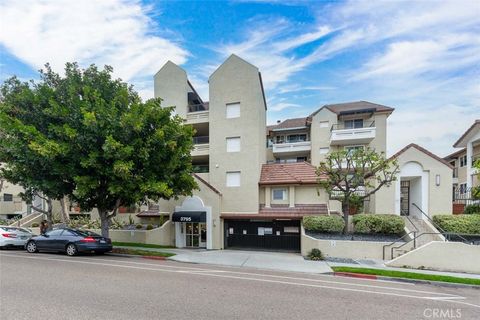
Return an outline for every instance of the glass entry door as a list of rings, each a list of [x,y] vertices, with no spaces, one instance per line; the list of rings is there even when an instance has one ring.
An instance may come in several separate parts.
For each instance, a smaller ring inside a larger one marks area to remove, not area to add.
[[[185,231],[186,237],[186,246],[189,247],[199,247],[199,224],[197,223],[186,223],[185,227],[186,229],[186,233]]]
[[[206,248],[206,236],[207,238],[206,229],[206,223],[194,223],[190,222],[185,224],[185,247],[191,247],[200,248],[198,247]]]
[[[400,205],[401,215],[403,215],[407,216],[411,213],[409,212],[410,200],[410,181],[401,181],[400,196]]]

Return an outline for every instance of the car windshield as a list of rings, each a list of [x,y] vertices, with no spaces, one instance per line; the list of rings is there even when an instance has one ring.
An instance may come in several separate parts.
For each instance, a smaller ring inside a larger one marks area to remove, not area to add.
[[[100,235],[96,233],[92,232],[88,230],[74,230],[74,231],[82,236],[91,236],[100,237]]]

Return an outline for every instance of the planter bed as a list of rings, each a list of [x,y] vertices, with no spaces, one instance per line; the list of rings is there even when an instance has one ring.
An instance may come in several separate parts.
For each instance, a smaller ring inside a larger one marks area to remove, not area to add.
[[[306,235],[310,236],[317,239],[328,240],[335,240],[358,241],[363,241],[386,242],[391,242],[395,241],[402,242],[406,242],[403,240],[397,240],[402,236],[394,235],[368,234],[351,234],[353,233],[346,234],[324,233],[317,233],[306,231]]]

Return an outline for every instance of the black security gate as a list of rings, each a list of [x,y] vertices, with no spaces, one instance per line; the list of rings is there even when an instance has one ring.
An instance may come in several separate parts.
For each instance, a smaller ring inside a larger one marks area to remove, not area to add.
[[[296,220],[275,220],[271,221],[249,220],[225,220],[225,243],[227,248],[261,249],[270,250],[282,250],[300,252],[300,221]]]

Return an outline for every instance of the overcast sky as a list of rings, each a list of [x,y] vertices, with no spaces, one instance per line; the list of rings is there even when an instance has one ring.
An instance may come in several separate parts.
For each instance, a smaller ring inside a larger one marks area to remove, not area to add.
[[[37,71],[48,61],[60,73],[66,61],[78,61],[83,67],[92,63],[113,65],[116,76],[133,84],[144,98],[153,97],[153,74],[169,59],[186,69],[192,82],[204,100],[208,100],[208,76],[232,52],[259,67],[264,81],[268,106],[268,123],[281,119],[305,116],[325,104],[351,101],[364,100],[395,107],[395,112],[389,117],[388,137],[388,153],[392,154],[408,143],[416,142],[442,157],[452,151],[452,145],[480,114],[480,1],[352,1],[340,2],[316,1],[209,1],[183,2],[101,0],[63,1],[0,0],[0,81],[14,75],[26,80],[38,77]]]

